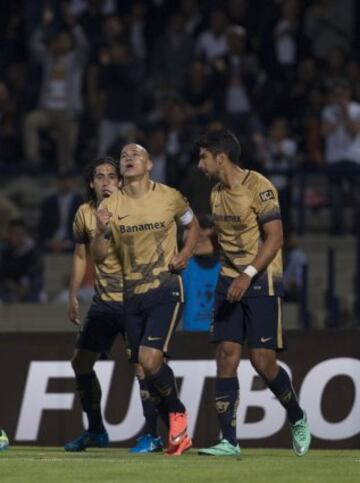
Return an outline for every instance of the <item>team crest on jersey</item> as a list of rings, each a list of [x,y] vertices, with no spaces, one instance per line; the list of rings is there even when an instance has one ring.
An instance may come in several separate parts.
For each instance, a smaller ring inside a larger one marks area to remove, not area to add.
[[[268,201],[272,199],[275,199],[275,194],[273,190],[266,190],[268,191],[261,192],[259,195],[262,202],[264,202]]]

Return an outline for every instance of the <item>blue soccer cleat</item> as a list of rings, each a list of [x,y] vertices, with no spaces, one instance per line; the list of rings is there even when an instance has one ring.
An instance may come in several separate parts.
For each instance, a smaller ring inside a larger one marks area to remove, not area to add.
[[[150,434],[146,434],[138,438],[135,446],[129,449],[129,453],[146,453],[159,452],[163,450],[163,445],[160,437],[154,437]]]
[[[0,451],[3,450],[5,450],[9,445],[9,440],[7,436],[7,435],[3,429],[0,429]]]
[[[75,452],[82,451],[89,447],[98,447],[103,448],[109,446],[109,440],[108,433],[105,431],[101,433],[97,433],[86,431],[77,438],[65,444],[64,447],[65,451],[71,452]]]

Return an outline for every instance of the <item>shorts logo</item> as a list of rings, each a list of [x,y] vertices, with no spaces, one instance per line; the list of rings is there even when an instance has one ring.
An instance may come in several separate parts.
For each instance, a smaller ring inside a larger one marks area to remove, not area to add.
[[[275,199],[275,195],[273,190],[266,190],[268,191],[261,192],[259,195],[262,202],[265,202],[271,200],[271,199]]]
[[[273,338],[271,337],[266,338],[262,337],[261,337],[260,341],[262,342],[260,343],[265,343],[271,340]]]
[[[148,336],[147,340],[148,339],[150,341],[160,340],[163,338],[161,337],[156,337]]]

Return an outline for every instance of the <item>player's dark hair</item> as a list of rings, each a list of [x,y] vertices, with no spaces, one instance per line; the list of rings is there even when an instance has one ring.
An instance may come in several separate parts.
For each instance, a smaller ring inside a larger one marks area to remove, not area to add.
[[[231,131],[227,130],[216,130],[207,133],[202,136],[198,139],[196,143],[196,147],[200,150],[200,148],[204,148],[211,152],[214,156],[215,155],[223,153],[227,155],[231,162],[235,164],[239,164],[240,159],[241,147],[239,142],[237,138]]]
[[[94,180],[96,172],[96,168],[101,165],[108,164],[114,167],[117,174],[120,180],[121,178],[119,164],[113,157],[109,156],[103,156],[94,160],[87,165],[84,172],[84,178],[86,183],[87,195],[87,200],[92,204],[96,205],[97,202],[95,190],[90,187],[90,183]]]

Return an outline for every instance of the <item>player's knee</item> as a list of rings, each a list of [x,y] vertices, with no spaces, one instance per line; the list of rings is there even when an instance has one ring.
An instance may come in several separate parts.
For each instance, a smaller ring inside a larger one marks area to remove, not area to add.
[[[75,355],[74,355],[71,361],[71,364],[75,374],[83,374],[91,372],[93,365],[86,360],[80,355],[82,354],[77,354]]]
[[[146,376],[147,375],[153,375],[157,373],[161,367],[162,365],[162,360],[159,360],[159,357],[157,357],[153,354],[152,353],[148,353],[144,351],[144,352],[140,353],[139,356],[139,361]]]
[[[273,379],[273,376],[276,371],[276,363],[274,363],[273,358],[268,356],[268,355],[261,352],[250,353],[250,360],[252,365],[259,375],[263,376],[267,380]]]
[[[217,352],[217,358],[216,356],[217,364],[217,371],[219,376],[226,377],[232,377],[236,375],[237,368],[239,363],[239,359],[237,354],[235,350],[231,348],[224,346],[219,346]]]

